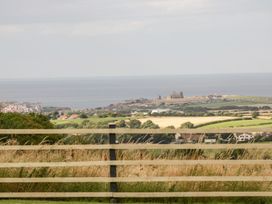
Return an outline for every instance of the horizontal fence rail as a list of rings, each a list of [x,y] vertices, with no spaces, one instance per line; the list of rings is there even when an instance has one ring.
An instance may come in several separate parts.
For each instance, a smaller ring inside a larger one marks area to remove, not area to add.
[[[228,182],[226,181],[235,182],[241,181],[248,182],[272,182],[272,176],[174,176],[170,177],[164,176],[166,177],[118,177],[114,178],[106,177],[59,177],[25,178],[0,178],[0,183],[97,183],[120,182],[124,183],[131,182]]]
[[[272,128],[239,128],[217,129],[141,129],[116,129],[39,129],[35,130],[19,129],[0,129],[0,135],[36,135],[70,135],[107,134],[111,137],[111,144],[61,145],[4,145],[0,146],[0,151],[31,151],[76,150],[109,150],[109,154],[114,155],[113,160],[87,161],[82,161],[30,162],[8,162],[0,163],[0,169],[19,168],[41,168],[45,167],[52,168],[61,168],[94,167],[102,166],[103,167],[110,167],[111,171],[109,177],[19,177],[13,177],[9,178],[5,177],[0,178],[0,184],[35,183],[108,183],[115,187],[117,183],[150,182],[272,182],[272,176],[171,176],[163,176],[116,177],[116,167],[120,166],[124,167],[129,166],[181,166],[212,165],[272,165],[272,159],[262,160],[175,160],[158,159],[150,160],[115,160],[115,154],[115,150],[182,150],[201,149],[210,150],[221,149],[225,150],[238,149],[265,149],[270,150],[272,147],[272,143],[231,144],[150,144],[146,143],[140,144],[116,144],[113,140],[117,134],[152,134],[156,135],[161,134],[173,134],[177,133],[186,134],[230,133],[262,133],[267,132],[272,133]],[[250,192],[246,191],[238,192],[227,191],[205,192],[117,192],[117,188],[111,188],[111,192],[0,192],[0,198],[62,198],[97,197],[120,198],[147,198],[152,197],[156,198],[177,197],[272,197],[272,192],[264,191],[254,191]],[[128,154],[133,154],[133,152],[128,152]]]
[[[258,191],[246,192],[227,192],[223,191],[219,192],[218,191],[214,192],[114,192],[116,193],[108,192],[34,192],[28,193],[30,192],[10,193],[0,193],[0,198],[81,198],[98,197],[103,198],[107,197],[116,198],[152,198],[150,197],[157,198],[164,198],[169,197],[167,198],[192,197],[272,197],[272,192],[262,192]]]
[[[114,129],[0,129],[0,134],[14,134],[19,135],[42,134],[72,134],[76,135],[85,134],[111,134],[109,133],[118,134],[173,134],[177,133],[188,134],[197,134],[220,133],[240,133],[251,132],[257,133],[268,132],[272,132],[272,128],[231,128],[209,129],[156,129],[137,129],[121,128],[118,128]]]
[[[254,143],[248,144],[196,144],[151,144],[145,143],[143,144],[126,144],[106,145],[108,144],[102,145],[8,145],[0,146],[0,151],[16,151],[27,150],[31,151],[38,150],[106,150],[110,149],[121,150],[152,150],[159,149],[163,150],[178,149],[272,149],[272,144],[258,144]]]
[[[153,165],[151,166],[159,165],[163,166],[168,165],[166,166],[191,165],[272,165],[272,160],[118,160],[116,161],[90,161],[68,162],[28,162],[6,163],[0,163],[0,168],[29,168],[52,167],[81,167],[104,166],[108,166],[112,165],[119,166],[128,166],[149,165]]]

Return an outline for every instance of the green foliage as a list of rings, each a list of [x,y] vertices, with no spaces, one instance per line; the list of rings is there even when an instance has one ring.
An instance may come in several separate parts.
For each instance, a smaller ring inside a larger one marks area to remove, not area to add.
[[[129,120],[128,124],[129,128],[137,128],[135,129],[140,128],[141,128],[141,121],[140,121],[136,119],[132,119],[130,120]]]
[[[260,115],[259,112],[255,111],[252,113],[252,118],[256,118]]]
[[[69,123],[59,124],[55,125],[55,128],[59,129],[72,128],[79,128],[79,124],[75,123],[71,123],[73,122]]]
[[[92,116],[86,119],[80,119],[82,118],[76,119],[58,120],[54,120],[50,121],[55,125],[56,128],[97,128],[103,126],[108,126],[109,123],[113,123],[117,122],[121,120],[125,120],[128,118],[124,117],[104,117]],[[75,125],[76,124],[78,125]]]
[[[200,125],[195,125],[194,128],[198,128],[203,127],[210,125],[218,124],[226,122],[238,121],[245,120],[251,120],[251,118],[243,118],[239,117],[241,118],[235,118],[223,120],[213,121],[205,123],[199,124]]]
[[[255,119],[253,120],[249,118],[249,119],[246,118],[242,120],[236,120],[225,122],[223,121],[219,123],[209,124],[211,125],[206,124],[202,127],[206,129],[215,128],[225,128],[242,127],[272,127],[272,119],[268,120],[269,119]],[[199,125],[196,127],[200,127]]]
[[[164,129],[175,129],[175,126],[171,125],[172,126],[168,126]]]
[[[194,124],[190,122],[186,122],[186,123],[181,124],[180,128],[185,129],[183,128],[188,129],[194,128]]]
[[[141,127],[141,128],[146,129],[157,129],[160,127],[158,125],[154,123],[150,120],[148,120],[142,124]]]
[[[30,113],[32,114],[9,113],[0,113],[0,129],[52,129],[55,127],[54,126],[46,116],[39,114]],[[48,136],[44,135],[22,135],[18,136],[2,135],[3,139],[0,141],[5,142],[6,142],[11,139],[15,140],[20,144],[39,144],[40,142],[53,143],[57,141],[58,141],[61,136],[53,135]]]
[[[87,114],[83,113],[81,113],[79,117],[82,119],[84,119],[88,118]]]
[[[183,110],[185,113],[206,113],[207,112],[207,108],[206,107],[198,106],[193,107],[187,106],[188,107],[184,107]]]
[[[55,111],[53,112],[49,114],[48,113],[48,118],[50,118],[50,120],[56,120],[59,116],[59,115],[58,111]]]
[[[51,129],[55,127],[53,125],[46,116],[39,114],[30,113],[32,114],[9,113],[0,113],[0,128],[3,129]]]
[[[127,127],[127,125],[125,121],[126,120],[121,120],[117,122],[116,125],[118,128],[123,128]]]

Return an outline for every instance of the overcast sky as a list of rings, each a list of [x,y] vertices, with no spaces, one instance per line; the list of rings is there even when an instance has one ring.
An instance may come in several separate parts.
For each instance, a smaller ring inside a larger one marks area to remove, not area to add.
[[[272,0],[267,0],[0,0],[0,78],[37,77],[78,77],[124,75],[163,75],[217,73],[266,72],[272,72]]]

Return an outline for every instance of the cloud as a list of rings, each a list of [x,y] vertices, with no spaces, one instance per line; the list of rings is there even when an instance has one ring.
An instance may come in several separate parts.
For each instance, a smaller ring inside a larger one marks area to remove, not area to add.
[[[211,2],[210,0],[148,0],[150,1],[145,1],[143,2],[145,6],[153,9],[157,9],[165,11],[169,13],[178,12],[182,11],[185,12],[199,11],[208,6]]]
[[[25,30],[21,27],[23,26],[18,25],[14,25],[10,24],[12,25],[0,25],[0,35],[6,35],[8,36],[14,34],[23,32]]]
[[[55,35],[60,36],[77,37],[81,36],[90,37],[104,35],[109,35],[125,33],[140,30],[160,24],[162,20],[169,21],[166,16],[170,18],[175,17],[183,17],[189,14],[201,13],[210,4],[212,0],[140,0],[128,1],[120,0],[115,2],[109,1],[106,5],[98,1],[81,1],[81,3],[75,3],[72,1],[57,1],[56,5],[43,0],[43,4],[39,4],[33,0],[29,0],[29,4],[34,6],[27,9],[25,4],[18,4],[24,8],[18,7],[16,16],[13,12],[8,12],[12,7],[8,2],[5,4],[7,8],[3,10],[3,15],[0,11],[0,37],[7,36],[16,36],[20,34],[52,36]]]
[[[0,25],[0,36],[8,36],[16,34],[30,34],[51,35],[64,36],[73,37],[82,36],[89,37],[103,35],[107,35],[124,33],[137,30],[142,29],[148,24],[143,21],[136,21],[130,20],[132,21],[110,21],[88,22],[66,23],[43,23],[21,24],[16,24]]]

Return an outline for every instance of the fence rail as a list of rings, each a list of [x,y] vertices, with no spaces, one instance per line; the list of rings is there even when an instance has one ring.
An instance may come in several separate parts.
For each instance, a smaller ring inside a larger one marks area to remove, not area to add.
[[[131,166],[146,165],[150,165],[154,166],[156,165],[165,166],[196,165],[272,165],[272,160],[118,160],[116,161],[90,161],[68,162],[28,162],[6,163],[0,163],[0,168],[34,168],[49,167],[53,168],[60,167],[82,167],[103,166],[112,166],[110,165],[119,166]]]
[[[9,193],[0,193],[0,198],[88,198],[92,197],[103,198],[107,197],[112,198],[164,198],[168,197],[169,198],[192,197],[272,197],[272,192],[260,192],[256,191],[248,192],[233,192],[229,191],[227,192],[223,191],[219,192],[218,191],[214,192],[31,192]]]
[[[272,176],[176,176],[154,177],[150,176],[146,177],[112,177],[116,172],[108,177],[51,177],[11,178],[0,178],[0,183],[4,184],[15,183],[108,183],[112,184],[121,183],[146,182],[246,182],[272,182]],[[164,150],[187,149],[272,149],[272,143],[230,144],[116,144],[111,140],[112,144],[82,145],[0,145],[0,151],[50,151],[56,150],[60,151],[67,150],[108,150],[115,155],[115,150],[147,150],[160,149]],[[16,162],[0,163],[0,169],[7,168],[38,168],[43,167],[58,168],[81,167],[93,167],[102,166],[111,167],[111,169],[116,170],[116,166],[127,166],[150,165],[168,166],[205,165],[272,165],[272,159],[262,160],[163,160],[126,160],[82,161],[66,162],[62,161],[56,162]],[[142,198],[153,197],[157,198],[174,197],[272,197],[272,192],[255,191],[253,192],[234,192],[218,191],[216,192],[6,192],[0,193],[0,198],[51,198],[94,197],[125,198],[135,197]],[[259,129],[255,128],[230,128],[228,129],[215,129],[211,130],[195,129],[186,130],[182,129],[175,130],[169,129],[111,129],[84,129],[36,130],[28,130],[0,129],[0,135],[25,135],[70,134],[75,136],[85,134],[109,134],[109,137],[115,137],[116,134],[173,134],[177,133],[186,134],[228,133],[263,132],[272,132],[272,128]]]
[[[119,150],[152,150],[159,149],[163,150],[180,149],[272,149],[272,144],[259,144],[255,143],[245,144],[198,144],[200,143],[194,144],[149,144],[145,144],[121,144],[109,145],[105,144],[101,145],[8,145],[0,146],[0,151],[32,151],[37,150],[35,151],[50,150],[106,150],[110,149]]]
[[[106,177],[59,177],[29,178],[0,178],[0,183],[103,183],[116,182],[120,183],[137,182],[194,182],[218,182],[229,181],[236,182],[240,181],[247,182],[272,182],[272,176],[173,176],[171,177],[167,176],[162,177],[118,177],[114,178]]]
[[[0,134],[14,134],[18,135],[43,134],[72,134],[74,135],[79,134],[77,135],[84,134],[111,134],[109,133],[116,134],[173,134],[177,133],[186,134],[197,134],[220,133],[234,133],[257,132],[255,133],[262,132],[272,132],[272,128],[231,128],[209,129],[200,128],[196,129],[137,129],[121,128],[117,128],[115,129],[0,129]]]

